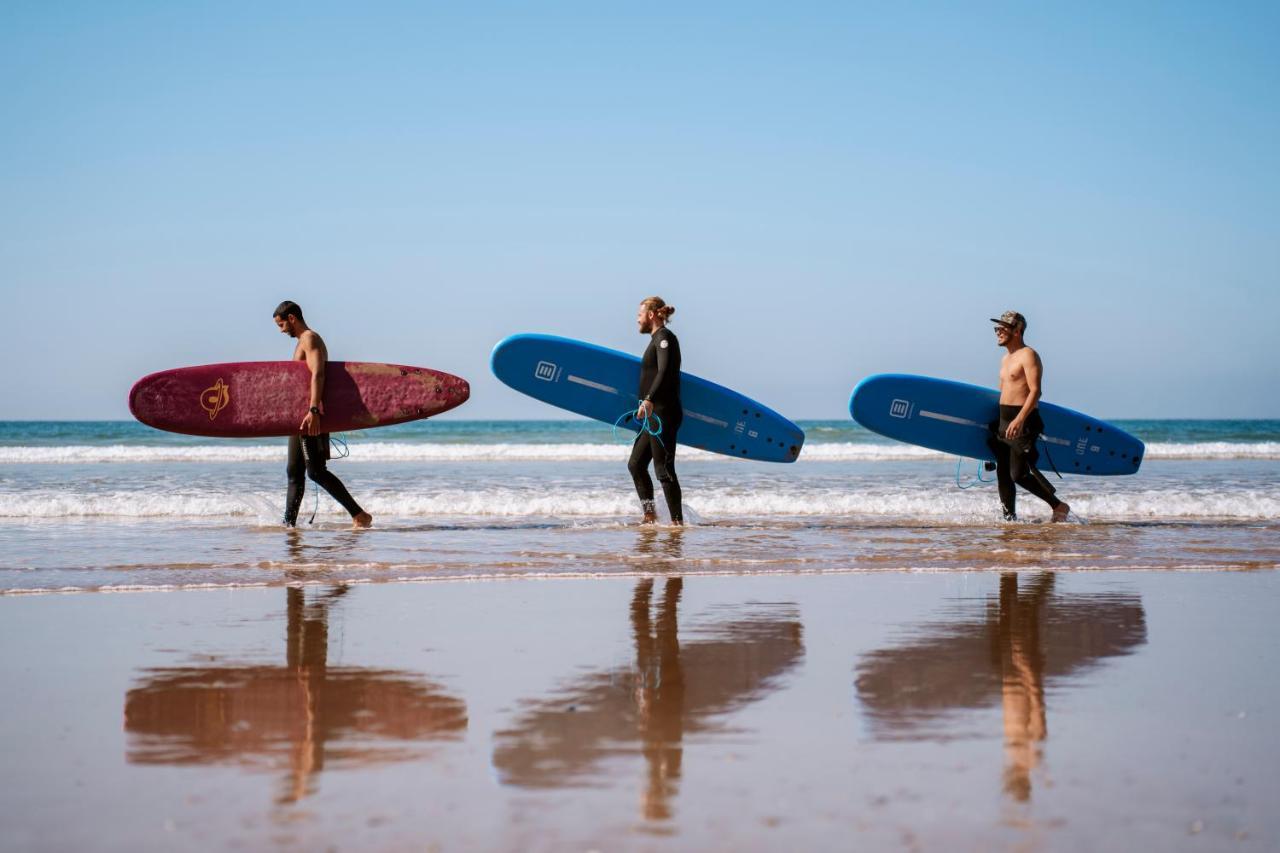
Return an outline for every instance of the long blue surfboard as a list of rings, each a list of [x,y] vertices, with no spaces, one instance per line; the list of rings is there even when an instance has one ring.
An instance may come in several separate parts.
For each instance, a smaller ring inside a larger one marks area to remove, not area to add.
[[[636,411],[641,365],[637,356],[571,339],[541,334],[517,334],[500,341],[491,354],[491,368],[495,376],[513,389],[554,406],[638,433],[640,426],[633,416],[617,422],[624,413]],[[798,457],[804,441],[804,432],[787,418],[743,395],[712,382],[682,371],[680,389],[684,418],[678,433],[678,444],[732,456],[769,462],[792,462]]]
[[[982,460],[995,461],[987,442],[999,413],[999,392],[993,389],[947,380],[904,374],[878,374],[863,379],[852,391],[849,405],[851,417],[863,427],[887,437],[950,454]],[[1042,402],[1038,405],[1045,427],[1038,443],[1041,470],[1055,469],[1064,474],[1108,475],[1133,474],[1139,469],[1146,448],[1141,441],[1117,427],[1065,407]]]

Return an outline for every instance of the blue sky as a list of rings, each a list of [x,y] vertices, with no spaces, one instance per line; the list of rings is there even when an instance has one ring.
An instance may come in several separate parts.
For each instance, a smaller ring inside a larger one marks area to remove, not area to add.
[[[0,6],[0,280],[5,306],[0,315],[0,418],[127,418],[126,391],[141,374],[189,363],[287,358],[291,345],[274,330],[269,312],[283,298],[298,300],[337,358],[399,362],[443,369],[471,380],[474,396],[456,417],[552,417],[558,413],[495,382],[486,366],[492,345],[509,333],[539,330],[640,352],[632,318],[639,299],[657,293],[674,305],[686,369],[740,390],[794,418],[845,417],[849,389],[870,372],[915,372],[993,385],[999,354],[987,319],[1010,307],[1024,312],[1046,364],[1046,398],[1103,417],[1280,417],[1280,361],[1275,352],[1280,292],[1280,5],[1244,3],[1008,4],[439,4],[9,2]]]

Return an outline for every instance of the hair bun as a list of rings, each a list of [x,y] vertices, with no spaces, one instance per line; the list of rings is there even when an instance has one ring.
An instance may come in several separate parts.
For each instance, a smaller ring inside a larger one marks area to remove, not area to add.
[[[662,310],[665,317],[671,317],[675,312],[674,306],[666,305]]]

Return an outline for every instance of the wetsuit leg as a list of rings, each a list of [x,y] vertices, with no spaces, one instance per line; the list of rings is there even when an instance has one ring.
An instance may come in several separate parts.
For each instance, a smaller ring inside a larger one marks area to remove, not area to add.
[[[296,436],[290,438],[290,461],[289,465],[290,485],[285,520],[285,524],[296,524],[297,509],[301,502],[305,486],[300,476],[296,478],[297,486],[295,503],[295,469],[294,450],[296,441],[300,457],[304,460],[306,475],[319,486],[325,489],[353,518],[363,512],[359,504],[355,501],[339,478],[327,469],[326,458],[327,435],[317,436]]]
[[[1023,432],[1015,439],[1003,438],[1009,424],[1017,414],[1018,407],[1001,405],[1001,417],[996,428],[996,435],[990,445],[997,458],[997,476],[1001,499],[1007,519],[1014,519],[1015,483],[1033,495],[1041,499],[1055,510],[1062,502],[1056,498],[1055,489],[1035,467],[1038,460],[1037,440],[1043,429],[1043,423],[1038,412],[1033,412],[1025,424]]]
[[[288,443],[287,478],[288,482],[286,503],[283,523],[290,527],[295,526],[298,512],[305,490],[306,461],[303,452],[300,436],[290,436]]]
[[[305,452],[307,473],[311,480],[326,490],[353,518],[363,512],[359,504],[355,501],[339,478],[327,469],[327,461],[329,436],[325,434],[320,436],[302,436],[302,445]]]
[[[648,464],[654,457],[652,446],[654,437],[642,431],[636,438],[628,464],[628,468],[633,479],[637,493],[642,505],[642,511],[646,513],[654,513],[654,494],[653,485],[648,472]]]
[[[662,488],[673,523],[683,523],[682,508],[682,493],[675,470],[675,459],[677,434],[680,424],[679,420],[674,422],[664,422],[663,430],[660,437],[650,437],[653,442],[652,451],[655,471]]]
[[[1036,467],[1038,459],[1038,451],[1035,447],[1033,435],[1029,448],[1025,452],[1011,446],[1010,452],[1011,460],[1010,473],[1014,481],[1025,490],[1049,504],[1055,510],[1062,502],[1056,498],[1056,490]]]
[[[995,457],[996,465],[997,486],[1005,520],[1011,521],[1016,519],[1016,492],[1015,481],[1010,472],[1011,464],[1009,445],[995,436],[1000,433],[996,432],[987,442]],[[998,431],[1001,425],[997,423],[992,425],[993,432]]]

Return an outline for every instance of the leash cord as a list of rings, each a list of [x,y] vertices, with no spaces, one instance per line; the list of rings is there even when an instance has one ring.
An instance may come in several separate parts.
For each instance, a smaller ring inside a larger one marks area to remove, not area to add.
[[[646,433],[655,437],[662,444],[660,436],[662,429],[661,418],[654,413],[646,417],[641,421],[637,435]],[[633,409],[625,412],[616,419],[613,425],[613,441],[618,442],[618,429],[624,420],[635,416],[638,409]]]
[[[987,484],[994,482],[995,478],[987,480],[982,477],[982,472],[984,463],[983,460],[978,460],[975,478],[966,484],[961,482],[961,469],[965,459],[962,457],[957,459],[956,476],[956,486],[962,490],[971,488],[980,484]]]
[[[1044,452],[1046,457],[1049,461],[1052,468],[1060,480],[1064,479],[1053,460],[1049,450],[1047,442],[1045,442],[1042,435],[1038,437],[1038,439]]]
[[[330,456],[337,459],[348,458],[350,454],[349,448],[344,433],[337,436],[331,434],[329,438],[331,450],[335,452]],[[320,489],[318,485],[313,488],[313,511],[307,524],[313,524],[318,512],[319,495]],[[305,463],[310,462],[305,439],[301,443],[301,448]]]

